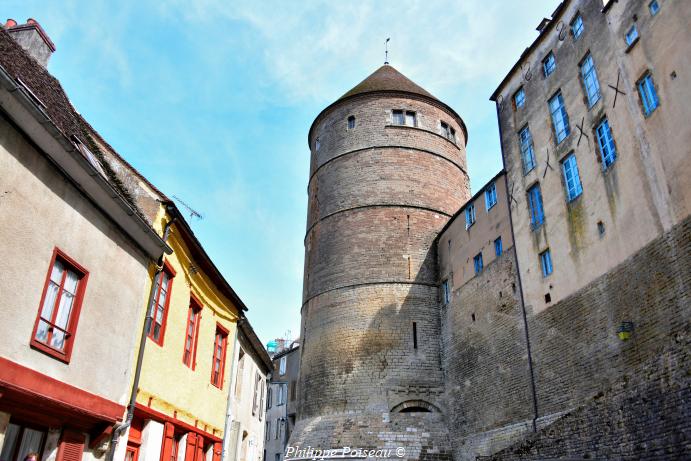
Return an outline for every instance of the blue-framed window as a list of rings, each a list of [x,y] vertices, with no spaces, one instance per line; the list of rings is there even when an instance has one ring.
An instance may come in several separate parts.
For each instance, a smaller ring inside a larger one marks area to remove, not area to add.
[[[648,6],[651,16],[655,16],[658,12],[660,8],[657,0],[652,0],[649,4]]]
[[[549,276],[553,271],[553,267],[552,262],[551,253],[549,249],[548,249],[540,253],[540,260],[543,277]]]
[[[465,211],[466,221],[466,229],[468,229],[475,223],[476,217],[474,204],[469,204],[471,205],[468,205]]]
[[[570,133],[569,119],[565,107],[561,92],[559,90],[549,101],[549,107],[550,111],[557,144],[567,137]]]
[[[473,257],[475,274],[478,274],[482,272],[483,268],[483,262],[482,253],[478,253],[474,258]]]
[[[496,238],[494,241],[495,254],[497,257],[500,256],[503,252],[503,248],[502,241],[501,237]]]
[[[536,165],[534,153],[532,137],[530,132],[528,126],[526,126],[519,131],[519,135],[521,155],[524,175],[534,169]]]
[[[492,183],[486,188],[485,193],[486,209],[489,211],[492,207],[496,205],[497,201],[496,184]]]
[[[543,66],[543,73],[545,77],[546,77],[553,73],[556,68],[556,63],[555,58],[553,52],[550,51],[548,55],[546,56],[542,62]]]
[[[582,78],[588,101],[588,106],[591,107],[599,100],[601,96],[599,83],[596,71],[592,57],[590,53],[581,61],[580,70]]]
[[[607,118],[605,118],[596,126],[596,135],[600,151],[603,164],[603,169],[606,169],[614,163],[617,157],[616,147],[613,138],[612,133]]]
[[[646,75],[639,81],[637,85],[643,108],[644,113],[646,117],[652,114],[659,105],[659,100],[655,88],[652,76],[650,73],[646,73]]]
[[[638,31],[636,26],[634,23],[628,30],[625,35],[625,41],[627,45],[628,46],[632,46],[634,43],[639,37]]]
[[[544,216],[543,203],[539,184],[536,184],[528,189],[528,202],[530,214],[531,226],[532,229],[538,229],[544,222]]]
[[[573,20],[572,20],[570,24],[571,32],[575,41],[579,38],[583,31],[583,22],[582,17],[579,12]]]
[[[514,95],[514,105],[516,109],[519,109],[523,107],[525,103],[525,92],[523,87],[521,87]]]
[[[565,188],[566,189],[567,201],[571,201],[582,195],[582,186],[580,178],[575,154],[571,153],[564,158],[561,162]]]

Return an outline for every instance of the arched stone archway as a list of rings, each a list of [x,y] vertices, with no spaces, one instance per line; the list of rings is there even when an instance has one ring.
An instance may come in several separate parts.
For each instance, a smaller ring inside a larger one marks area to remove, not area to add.
[[[410,400],[402,402],[395,406],[391,409],[391,413],[407,413],[424,412],[441,413],[438,407],[426,401],[417,399],[415,400]]]

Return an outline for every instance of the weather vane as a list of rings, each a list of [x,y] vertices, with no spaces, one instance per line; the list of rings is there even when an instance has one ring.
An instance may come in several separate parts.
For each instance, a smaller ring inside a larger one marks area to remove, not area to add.
[[[388,59],[388,43],[390,40],[390,38],[387,38],[385,42],[385,60],[384,64],[387,65],[389,64]]]

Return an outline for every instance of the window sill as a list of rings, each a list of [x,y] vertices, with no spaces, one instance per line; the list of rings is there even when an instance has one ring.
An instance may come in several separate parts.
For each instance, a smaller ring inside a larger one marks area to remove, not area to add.
[[[456,149],[461,150],[457,143],[450,140],[446,137],[440,134],[433,131],[422,128],[417,126],[403,125],[387,124],[384,128],[391,128],[404,129],[417,130],[431,134],[445,140],[447,142],[456,148]]]
[[[34,339],[32,339],[30,343],[30,347],[49,356],[66,364],[70,364],[70,359],[71,351],[63,353],[58,351],[51,347]]]
[[[628,54],[639,41],[640,37],[639,35],[630,45],[629,44],[625,50],[625,53]]]

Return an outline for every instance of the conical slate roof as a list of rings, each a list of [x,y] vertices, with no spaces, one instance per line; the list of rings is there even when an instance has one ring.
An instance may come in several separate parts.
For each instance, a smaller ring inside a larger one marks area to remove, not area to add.
[[[340,99],[348,98],[355,95],[372,92],[387,91],[405,92],[416,94],[435,99],[435,97],[418,85],[406,77],[390,65],[385,64],[345,94]]]

